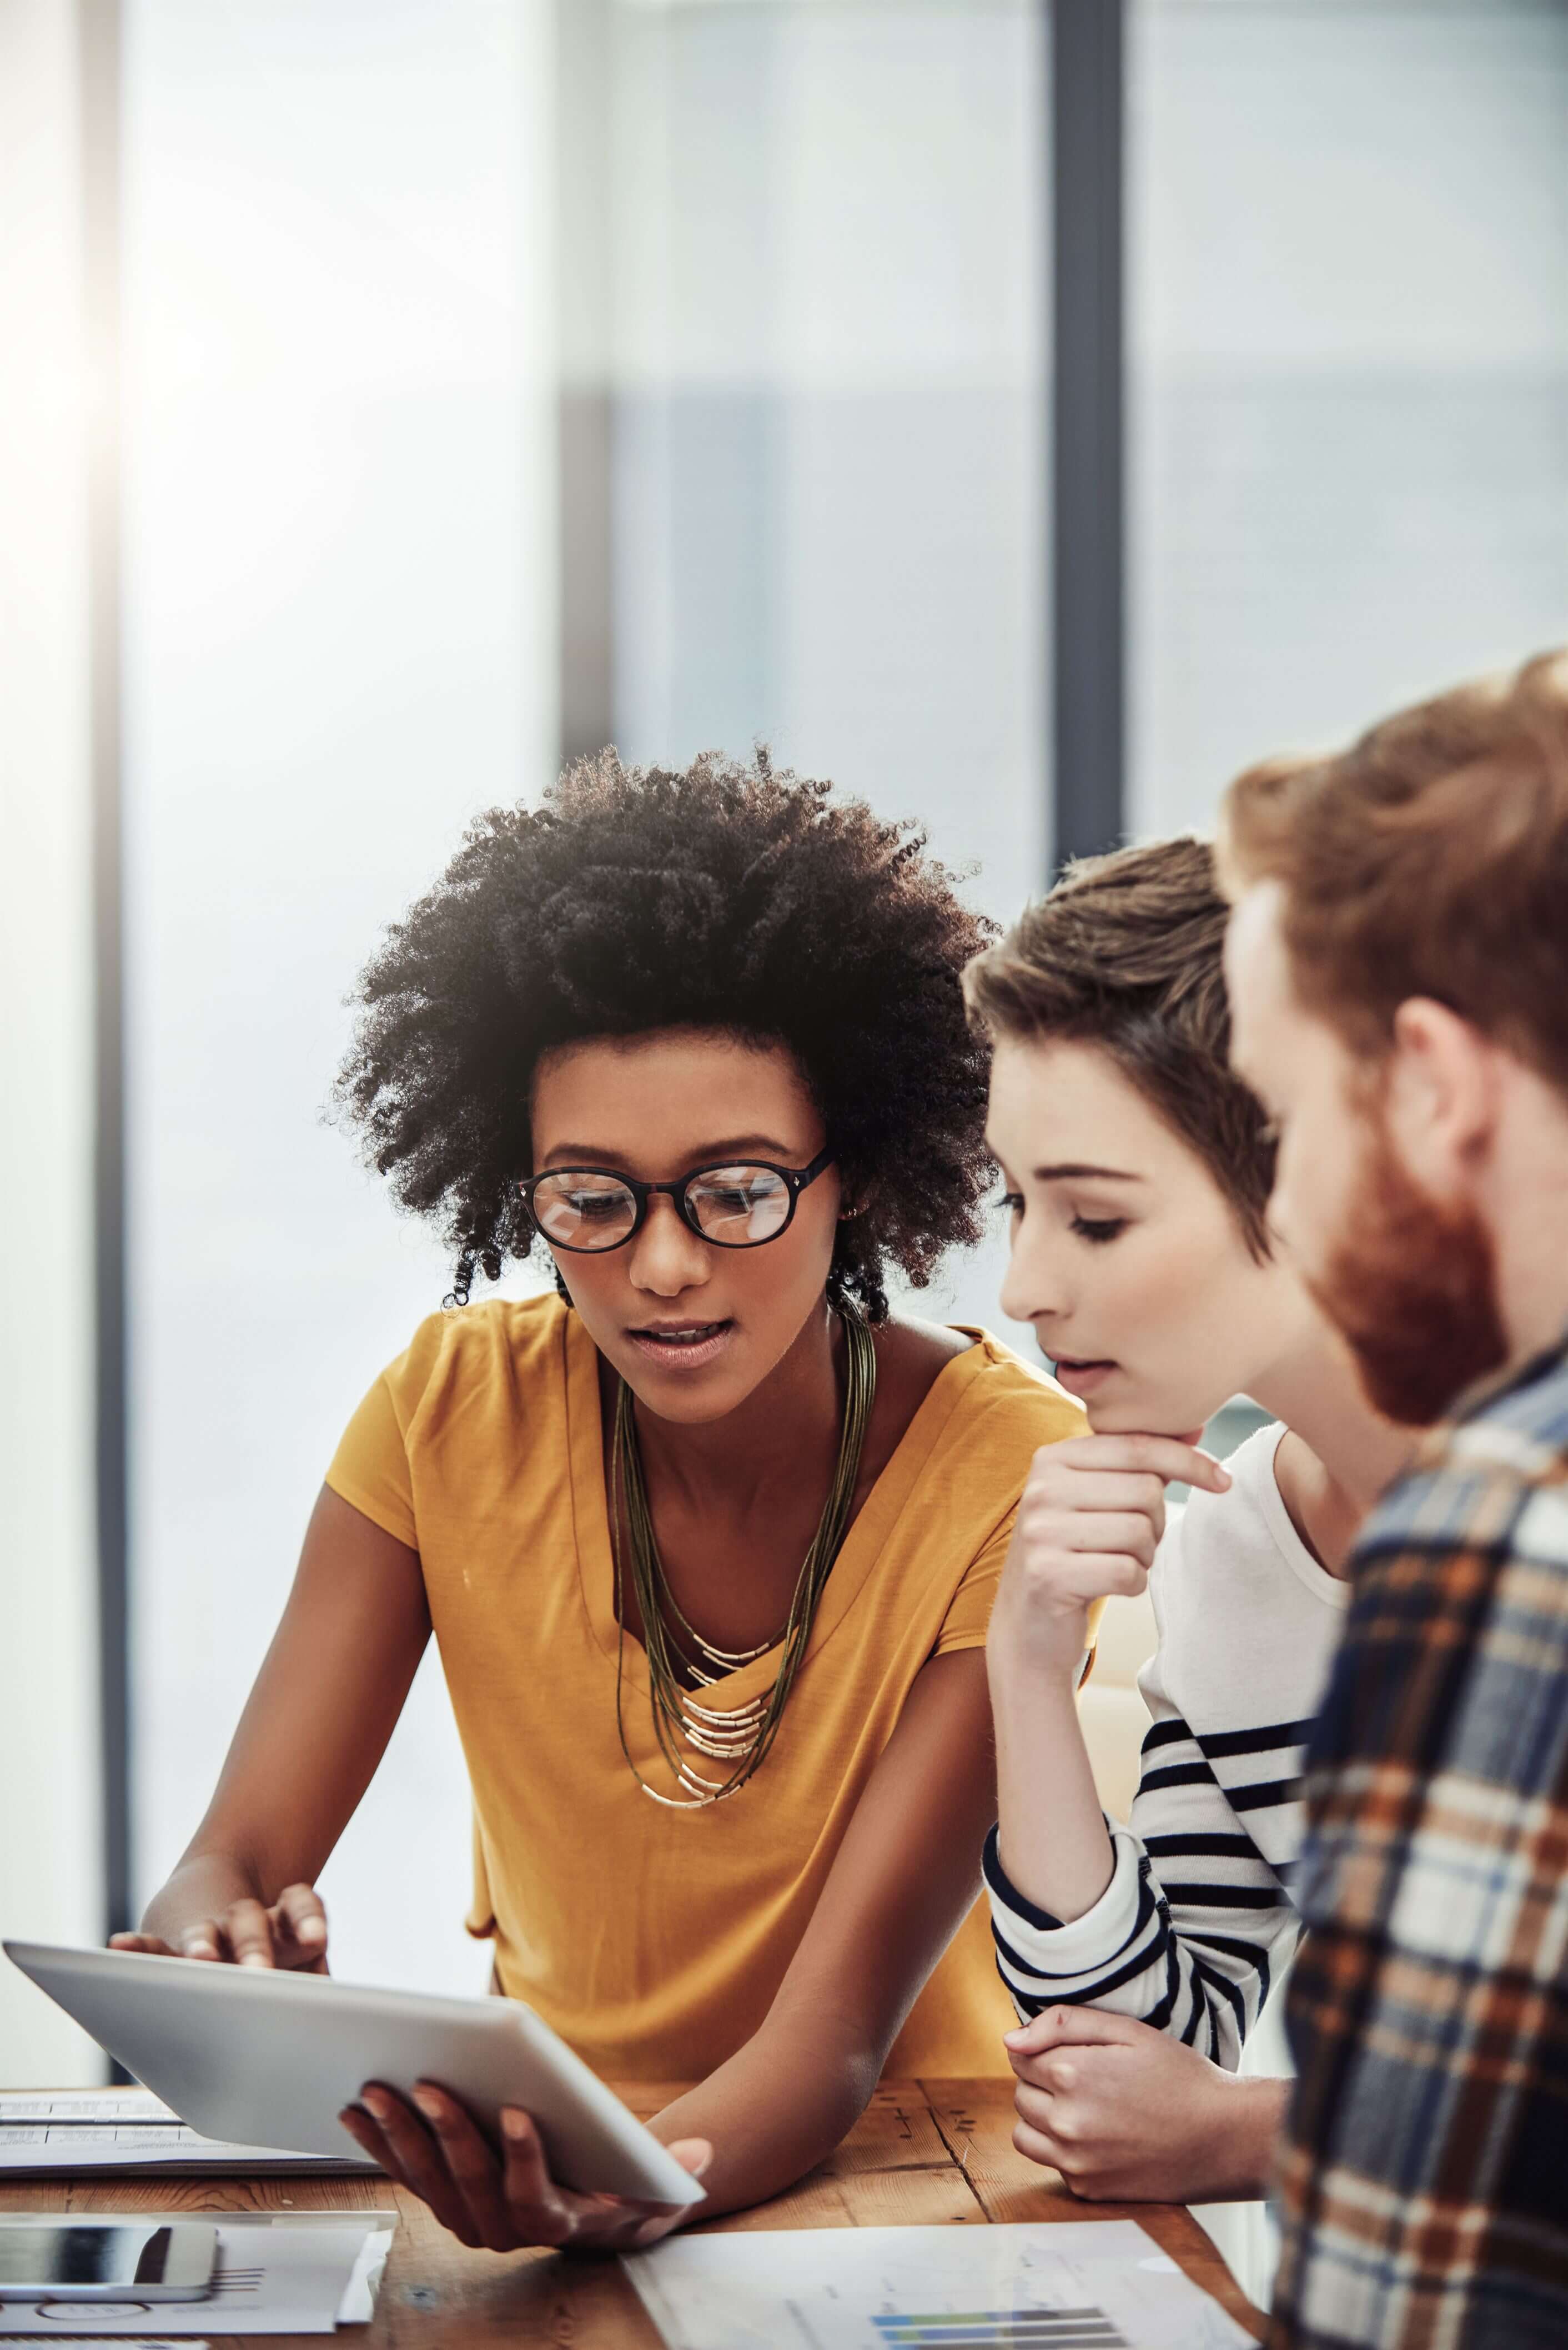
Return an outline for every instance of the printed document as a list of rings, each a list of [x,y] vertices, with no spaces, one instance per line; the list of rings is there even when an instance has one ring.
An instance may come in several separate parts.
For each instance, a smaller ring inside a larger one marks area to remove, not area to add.
[[[146,2088],[132,2086],[113,2090],[39,2092],[0,2091],[0,2177],[111,2171],[182,2176],[197,2173],[379,2175],[375,2168],[355,2153],[346,2133],[343,2158],[224,2144],[200,2136]]]
[[[48,2334],[137,2341],[247,2334],[286,2335],[331,2333],[338,2324],[368,2323],[397,2220],[390,2210],[312,2215],[216,2215],[217,2250],[212,2293],[192,2302],[70,2303],[67,2294],[55,2294],[46,2306],[12,2302],[0,2303],[0,2336]]]
[[[1050,2345],[1052,2350],[1252,2350],[1251,2338],[1134,2222],[1109,2221],[801,2230],[677,2237],[623,2260],[623,2266],[670,2350],[1002,2350],[1002,2345]]]

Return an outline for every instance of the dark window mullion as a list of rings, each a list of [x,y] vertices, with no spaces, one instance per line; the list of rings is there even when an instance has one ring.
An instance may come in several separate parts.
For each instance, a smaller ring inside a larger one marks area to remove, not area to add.
[[[131,1926],[130,1736],[124,962],[122,654],[119,412],[122,42],[121,0],[78,0],[78,18],[86,300],[91,390],[88,453],[88,638],[94,965],[95,1139],[94,1180],[96,1492],[104,1924],[106,1934]]]
[[[1051,0],[1051,365],[1053,866],[1114,846],[1125,832],[1125,660],[1123,138],[1125,0]]]

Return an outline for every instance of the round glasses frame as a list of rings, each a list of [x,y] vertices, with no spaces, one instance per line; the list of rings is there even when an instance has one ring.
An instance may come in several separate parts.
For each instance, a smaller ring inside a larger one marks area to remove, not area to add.
[[[598,1166],[550,1169],[518,1181],[518,1188],[533,1223],[549,1247],[573,1253],[607,1254],[630,1243],[644,1228],[652,1197],[660,1194],[670,1196],[685,1226],[707,1245],[737,1250],[765,1246],[781,1237],[792,1223],[800,1195],[833,1163],[835,1152],[827,1147],[803,1170],[758,1159],[723,1159],[693,1170],[676,1181],[651,1183],[639,1180],[618,1169]],[[785,1215],[776,1229],[755,1241],[717,1240],[699,1224],[687,1195],[689,1188],[707,1178],[740,1166],[754,1168],[781,1178],[788,1193]],[[610,1243],[581,1245],[557,1240],[545,1231],[534,1208],[534,1195],[540,1183],[566,1176],[605,1176],[621,1184],[633,1197],[636,1210],[630,1229]]]

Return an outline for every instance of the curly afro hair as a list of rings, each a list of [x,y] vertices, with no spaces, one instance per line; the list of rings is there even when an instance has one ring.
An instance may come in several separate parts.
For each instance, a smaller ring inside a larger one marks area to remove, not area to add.
[[[883,1319],[889,1262],[919,1286],[945,1249],[980,1237],[979,1199],[991,1164],[983,1144],[987,1051],[967,1028],[960,974],[992,927],[961,906],[916,826],[881,823],[863,803],[833,799],[831,785],[775,771],[763,749],[747,767],[705,754],[684,772],[625,767],[612,749],[568,767],[537,808],[495,808],[475,819],[444,876],[388,935],[358,983],[356,1042],[337,1082],[339,1110],[403,1209],[438,1220],[458,1255],[453,1299],[465,1303],[477,1268],[496,1280],[507,1257],[526,1257],[536,1238],[516,1187],[532,1164],[529,1122],[534,1071],[547,1050],[577,1041],[696,1025],[788,1047],[822,1112],[857,1216],[840,1224],[828,1286]]]

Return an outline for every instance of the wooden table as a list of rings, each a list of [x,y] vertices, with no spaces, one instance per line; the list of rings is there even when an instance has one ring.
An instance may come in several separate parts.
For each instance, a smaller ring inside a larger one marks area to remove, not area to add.
[[[0,2210],[182,2212],[398,2207],[402,2217],[371,2326],[352,2337],[368,2350],[445,2350],[457,2343],[530,2350],[660,2350],[659,2336],[614,2262],[542,2252],[501,2256],[465,2250],[434,2222],[423,2205],[380,2179],[356,2178],[139,2179],[16,2180],[0,2187]],[[774,2201],[709,2222],[710,2230],[1134,2219],[1181,2267],[1260,2338],[1263,2321],[1242,2295],[1209,2238],[1182,2206],[1090,2204],[1071,2198],[1057,2175],[1029,2163],[1013,2150],[1011,2085],[1002,2079],[884,2083],[856,2128],[830,2159]],[[622,2095],[645,2118],[670,2100],[679,2088],[641,2085]],[[262,2337],[212,2337],[215,2350],[251,2350]]]

